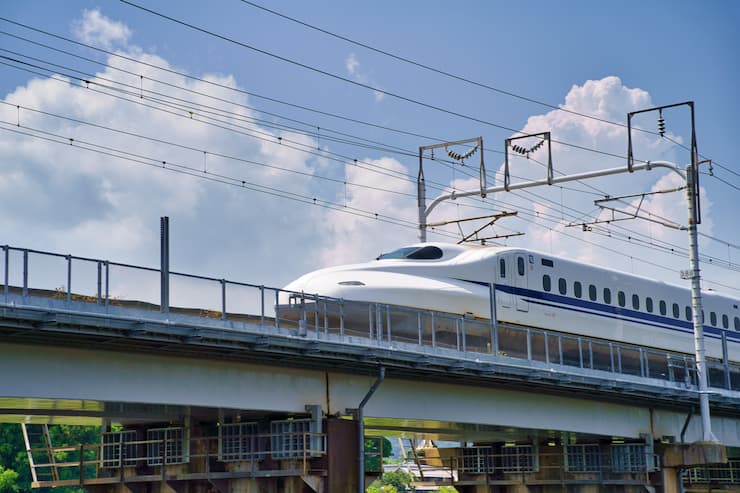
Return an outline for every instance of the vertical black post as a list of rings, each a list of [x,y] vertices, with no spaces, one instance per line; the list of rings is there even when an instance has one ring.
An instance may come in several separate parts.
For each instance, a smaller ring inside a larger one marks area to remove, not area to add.
[[[725,389],[732,390],[731,381],[730,368],[728,356],[727,332],[726,330],[722,332],[721,337],[723,357],[723,361],[725,382]]]
[[[23,278],[22,293],[23,297],[28,296],[29,292],[28,283],[28,264],[29,254],[28,250],[23,250],[23,274],[22,272]]]
[[[162,313],[169,313],[169,218],[166,216],[160,218],[161,240],[161,267],[160,271],[161,275],[161,302],[160,304]]]
[[[7,298],[9,294],[9,262],[10,248],[7,244],[3,247],[4,253],[4,286],[3,288],[7,303]]]
[[[497,356],[499,353],[499,340],[497,314],[496,303],[497,305],[496,294],[496,287],[495,283],[491,283],[489,287],[489,301],[491,321],[491,339],[492,349],[491,347],[492,354]]]

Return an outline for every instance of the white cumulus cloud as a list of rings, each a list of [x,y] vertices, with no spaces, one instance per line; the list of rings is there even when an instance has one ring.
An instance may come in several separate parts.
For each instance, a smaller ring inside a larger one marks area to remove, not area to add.
[[[82,19],[73,23],[73,33],[79,41],[108,49],[117,45],[122,46],[126,45],[131,35],[131,30],[124,24],[120,22],[114,21],[101,14],[100,10],[96,9],[90,10],[83,10]]]
[[[354,80],[364,85],[376,88],[380,88],[378,84],[371,79],[370,75],[361,69],[361,65],[357,57],[354,53],[351,53],[345,60],[345,66],[348,73]],[[385,96],[384,92],[376,91],[373,92],[375,102],[379,102],[383,100]]]

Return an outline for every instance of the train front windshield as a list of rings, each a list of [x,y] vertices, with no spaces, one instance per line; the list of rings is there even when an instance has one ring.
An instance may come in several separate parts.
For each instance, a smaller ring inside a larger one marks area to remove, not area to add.
[[[388,253],[381,254],[376,260],[397,259],[430,260],[434,260],[442,258],[443,252],[439,247],[433,246],[424,246],[420,247],[403,247]]]

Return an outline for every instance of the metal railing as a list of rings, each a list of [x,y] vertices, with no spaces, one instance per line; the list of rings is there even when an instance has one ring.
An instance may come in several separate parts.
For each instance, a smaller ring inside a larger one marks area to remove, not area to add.
[[[652,447],[645,444],[593,444],[587,455],[576,461],[573,452],[568,450],[570,446],[539,444],[501,444],[483,445],[461,448],[445,448],[417,449],[413,457],[409,457],[401,464],[390,467],[405,469],[415,477],[417,483],[456,484],[473,484],[478,480],[483,484],[508,484],[517,479],[523,484],[581,484],[621,483],[649,484],[649,474],[661,470],[660,457],[652,452]]]
[[[251,448],[245,457],[225,459],[223,451],[223,437],[202,437],[179,440],[170,438],[139,440],[123,438],[110,440],[97,444],[85,444],[69,447],[33,448],[32,453],[53,454],[57,459],[54,465],[58,472],[59,480],[39,481],[33,486],[66,486],[92,484],[101,484],[107,478],[112,483],[131,480],[132,476],[139,475],[149,478],[160,477],[164,480],[172,476],[189,480],[188,474],[207,477],[211,472],[222,477],[228,472],[228,463],[237,460],[243,463],[250,463],[249,467],[240,467],[234,470],[241,477],[252,475],[303,475],[311,473],[314,468],[313,460],[322,458],[326,453],[326,434],[307,432],[280,434],[252,434],[229,437],[241,444],[249,444]],[[282,445],[290,443],[290,455],[286,456]],[[263,464],[266,458],[273,458],[280,461]],[[182,464],[187,464],[187,468],[171,468]],[[118,433],[119,438],[126,434]]]
[[[383,346],[403,345],[405,349],[424,353],[437,350],[455,350],[469,358],[484,354],[613,373],[678,382],[688,386],[697,384],[694,358],[684,354],[540,329],[446,313],[383,304],[350,301],[185,273],[170,272],[169,304],[160,305],[160,273],[158,269],[102,260],[7,246],[3,246],[3,291],[5,302],[12,296],[50,298],[77,304],[68,309],[84,310],[84,306],[96,305],[100,311],[120,307],[163,313],[165,317],[192,316],[229,322],[223,330],[247,330],[238,323],[257,325],[300,336],[335,340],[351,343],[359,340]],[[710,359],[709,364],[710,386],[740,391],[740,365]]]
[[[708,466],[703,466],[686,469],[683,473],[683,479],[685,483],[694,484],[707,484],[711,483],[722,484],[729,484],[740,485],[740,459],[730,459],[727,464],[719,464]]]

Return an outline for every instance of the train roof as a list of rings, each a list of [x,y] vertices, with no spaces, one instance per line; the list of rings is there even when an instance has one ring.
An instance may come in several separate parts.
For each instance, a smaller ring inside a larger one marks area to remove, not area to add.
[[[568,258],[539,251],[520,247],[477,245],[464,245],[440,242],[428,242],[408,245],[381,255],[375,259],[379,261],[394,260],[434,260],[442,262],[462,263],[473,262],[496,256],[502,253],[521,253],[564,263],[568,265],[591,269],[615,275],[628,277],[679,289],[688,289],[688,287],[627,272],[617,270],[613,268],[591,264]],[[701,289],[704,293],[733,300],[737,300],[729,295],[712,290]]]

